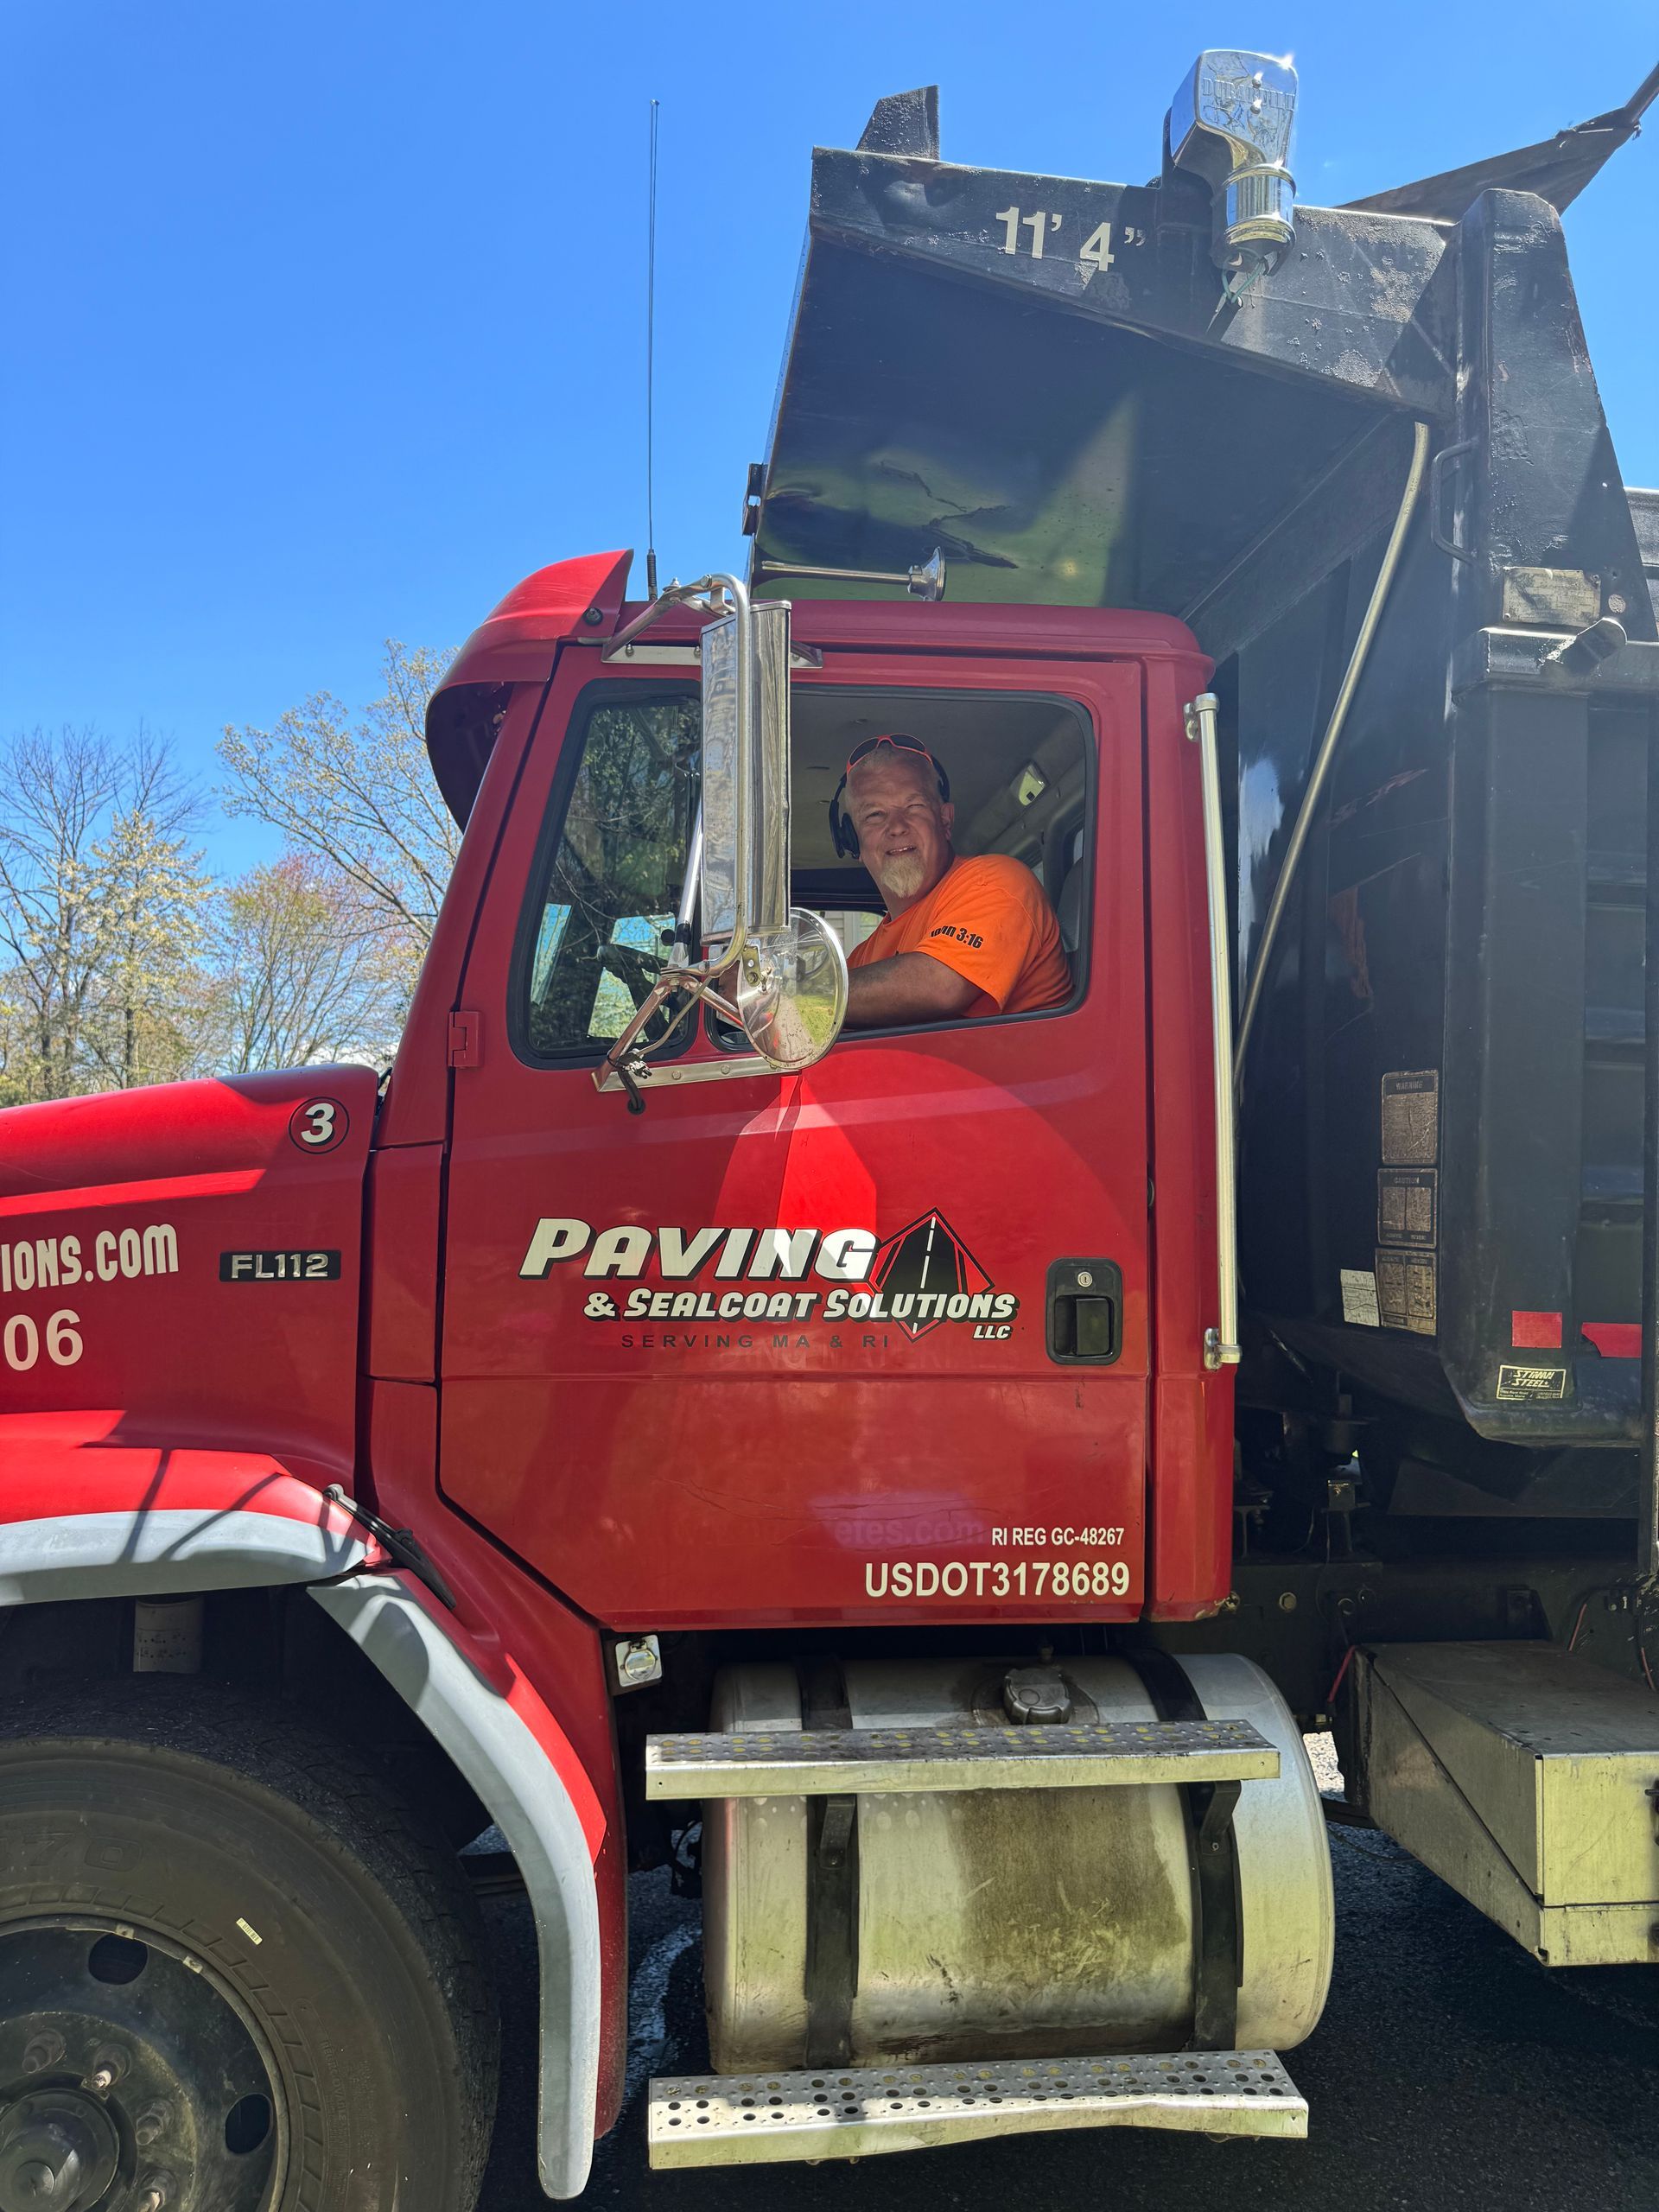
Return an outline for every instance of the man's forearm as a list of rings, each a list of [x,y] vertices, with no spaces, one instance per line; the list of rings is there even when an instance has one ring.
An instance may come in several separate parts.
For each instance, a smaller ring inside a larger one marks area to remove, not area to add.
[[[976,987],[952,969],[926,953],[911,952],[851,969],[847,1026],[853,1027],[868,1027],[951,1018],[962,1014],[977,995]]]

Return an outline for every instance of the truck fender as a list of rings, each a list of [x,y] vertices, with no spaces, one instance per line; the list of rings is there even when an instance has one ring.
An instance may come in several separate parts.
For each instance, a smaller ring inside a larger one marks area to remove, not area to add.
[[[557,1721],[511,1662],[486,1669],[462,1648],[466,1631],[408,1576],[360,1575],[312,1587],[310,1594],[365,1653],[454,1762],[508,1841],[526,1887],[537,1928],[541,1984],[538,2163],[543,2192],[562,2201],[580,2196],[588,2177],[594,2142],[601,2050],[601,1930],[593,1861],[605,1833],[605,1818],[592,1785]]]
[[[105,1414],[0,1416],[0,1605],[270,1586],[354,1573],[385,1557],[374,1539],[314,1485],[262,1452],[126,1444],[115,1439],[117,1415]]]

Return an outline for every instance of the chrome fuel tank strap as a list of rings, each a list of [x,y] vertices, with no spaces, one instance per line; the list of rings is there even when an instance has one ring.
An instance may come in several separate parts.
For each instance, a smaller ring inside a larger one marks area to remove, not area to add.
[[[858,1981],[858,1907],[859,1890],[858,1801],[855,1794],[814,1796],[808,1806],[805,1988],[807,2009],[805,2057],[811,2065],[846,2065],[852,2056],[852,2014]],[[850,1732],[851,1717],[845,1678],[839,1663],[830,1659],[800,1664],[803,1729]]]
[[[1232,1822],[1241,1785],[1236,1780],[1202,1783],[1181,1790],[1186,1830],[1195,1928],[1193,2048],[1201,2050],[1230,2050],[1237,2037],[1239,1988],[1243,1980],[1243,1914],[1236,1834]],[[1192,1724],[1207,1719],[1203,1701],[1176,1657],[1152,1645],[1127,1649],[1124,1656],[1140,1675],[1160,1721]]]

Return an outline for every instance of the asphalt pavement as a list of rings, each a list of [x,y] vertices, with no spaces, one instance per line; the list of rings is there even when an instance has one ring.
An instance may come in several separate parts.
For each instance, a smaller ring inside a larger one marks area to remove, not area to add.
[[[1338,1919],[1337,1962],[1329,2004],[1318,2031],[1285,2062],[1311,2107],[1307,2141],[1212,2144],[1203,2139],[1114,2127],[840,2163],[729,2168],[652,2175],[646,2165],[643,2107],[648,2077],[705,2067],[695,1904],[672,1897],[662,1874],[635,1878],[632,1892],[630,2101],[615,2131],[598,2146],[585,2204],[637,2212],[872,2212],[901,2202],[906,2212],[1031,2212],[1109,2202],[1116,2212],[1659,2212],[1659,1973],[1643,1967],[1548,1972],[1377,1832],[1332,1827]],[[502,1987],[505,2056],[500,2115],[480,2212],[539,2212],[534,2154],[535,1949],[524,1902],[507,1897],[488,1905]]]

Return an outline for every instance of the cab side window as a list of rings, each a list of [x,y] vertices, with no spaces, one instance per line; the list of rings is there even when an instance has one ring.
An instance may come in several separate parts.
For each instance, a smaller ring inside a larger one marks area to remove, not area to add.
[[[675,920],[696,809],[700,734],[700,701],[690,691],[640,696],[640,686],[630,683],[626,698],[596,696],[570,735],[581,747],[556,834],[544,838],[516,985],[515,1027],[529,1057],[538,1059],[589,1053],[616,1037],[648,993],[667,955],[666,938]]]

